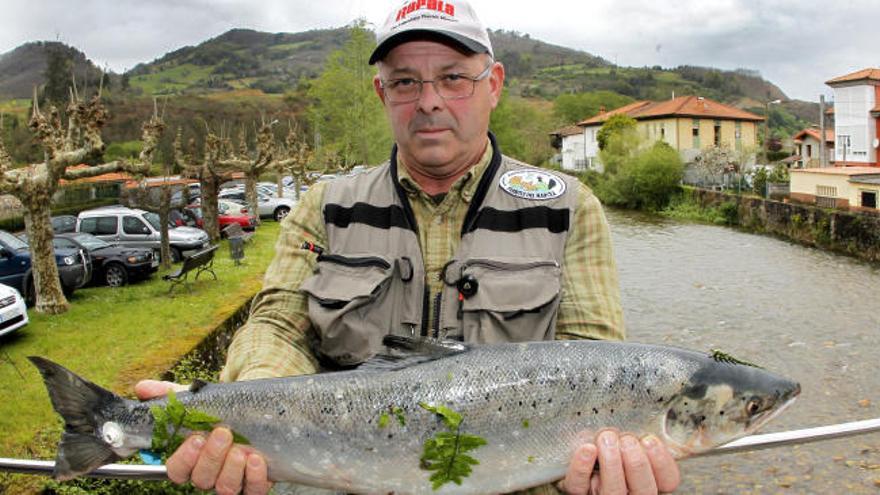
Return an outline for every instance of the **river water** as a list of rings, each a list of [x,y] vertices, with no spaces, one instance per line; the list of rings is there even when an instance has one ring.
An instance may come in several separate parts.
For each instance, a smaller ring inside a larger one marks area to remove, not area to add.
[[[810,427],[880,417],[880,377],[878,373],[880,334],[880,267],[765,236],[749,234],[722,227],[683,223],[646,215],[611,210],[608,215],[620,277],[623,304],[629,341],[675,345],[703,351],[715,348],[799,380],[803,391],[798,401],[762,431],[767,432]],[[880,494],[880,433],[827,442],[683,461],[680,465],[683,477],[680,493],[762,494],[767,493]]]

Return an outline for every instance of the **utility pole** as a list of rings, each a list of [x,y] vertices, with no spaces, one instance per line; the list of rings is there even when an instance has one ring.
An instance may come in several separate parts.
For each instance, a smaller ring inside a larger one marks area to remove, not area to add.
[[[820,96],[820,115],[819,113],[820,131],[819,147],[820,153],[820,168],[824,168],[828,166],[827,160],[826,139],[825,114],[825,97],[823,93]]]

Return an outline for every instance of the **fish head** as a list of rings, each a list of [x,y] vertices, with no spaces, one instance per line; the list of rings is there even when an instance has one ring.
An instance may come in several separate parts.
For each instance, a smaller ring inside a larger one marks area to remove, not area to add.
[[[666,403],[667,407],[661,417],[661,430],[666,444],[677,458],[706,451],[752,433],[779,414],[792,403],[800,392],[800,386],[797,382],[750,365],[720,362],[709,359],[704,362],[675,396]]]

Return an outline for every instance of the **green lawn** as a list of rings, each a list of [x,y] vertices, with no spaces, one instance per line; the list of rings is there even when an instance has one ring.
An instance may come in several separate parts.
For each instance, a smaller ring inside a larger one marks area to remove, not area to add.
[[[53,455],[61,420],[53,412],[39,374],[25,357],[32,355],[43,356],[67,367],[83,377],[123,395],[131,395],[133,383],[144,378],[155,378],[170,367],[260,289],[265,270],[272,258],[279,229],[279,223],[268,221],[263,223],[245,249],[246,257],[242,265],[236,267],[230,258],[227,242],[223,241],[214,261],[217,282],[207,272],[193,283],[191,293],[179,286],[172,297],[166,295],[169,284],[161,279],[161,271],[148,280],[117,289],[98,287],[77,290],[71,299],[71,310],[62,315],[50,316],[30,312],[30,324],[0,341],[0,457]],[[4,486],[0,478],[0,493]]]

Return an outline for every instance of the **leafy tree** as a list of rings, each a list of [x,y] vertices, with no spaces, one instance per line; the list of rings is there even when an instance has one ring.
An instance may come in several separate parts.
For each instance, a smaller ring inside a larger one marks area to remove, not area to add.
[[[600,150],[604,150],[608,146],[610,139],[613,135],[622,135],[636,132],[637,121],[629,116],[623,115],[612,115],[602,126],[597,133],[597,139]]]
[[[752,182],[753,186],[753,191],[757,194],[764,196],[766,195],[768,179],[768,175],[767,171],[765,167],[761,166],[762,167],[758,167],[753,176]]]
[[[530,101],[524,98],[510,96],[505,88],[499,104],[492,113],[490,120],[490,128],[497,138],[500,148],[508,155],[528,163],[539,165],[545,162],[554,154],[551,144],[546,130],[558,126],[551,114],[540,107],[547,103]]]
[[[633,102],[632,98],[611,91],[603,90],[599,91],[559,95],[554,101],[554,114],[564,123],[575,123],[598,114],[603,107],[607,109],[615,109]]]
[[[608,176],[597,192],[606,203],[636,209],[659,210],[667,206],[674,194],[678,192],[683,175],[683,164],[679,153],[663,141],[659,141],[649,148],[635,153],[632,159],[622,162],[615,172]],[[621,139],[616,137],[611,140]]]
[[[43,88],[43,99],[55,104],[60,105],[67,101],[69,97],[69,91],[72,81],[72,62],[69,55],[60,47],[55,46],[47,50],[47,65],[44,74],[46,82]]]
[[[635,120],[625,116],[612,116],[597,134],[597,140],[600,140],[600,148],[599,157],[605,173],[613,175],[624,165],[635,157],[642,146],[642,141],[636,130]],[[604,141],[604,147],[601,146]]]
[[[381,103],[374,93],[372,81],[374,73],[368,63],[369,57],[375,47],[373,35],[366,29],[364,21],[358,21],[350,28],[350,38],[342,48],[330,54],[321,75],[312,84],[307,95],[315,101],[309,114],[314,127],[320,134],[323,145],[343,154],[345,162],[376,163],[386,160],[392,140]]]

